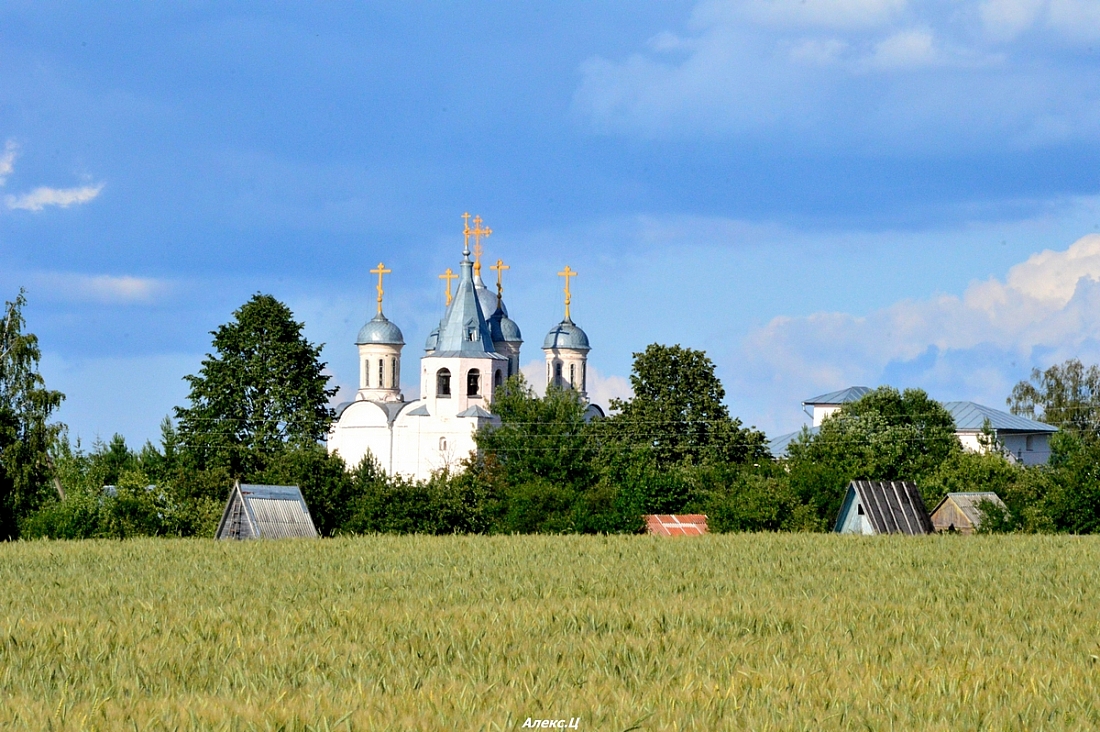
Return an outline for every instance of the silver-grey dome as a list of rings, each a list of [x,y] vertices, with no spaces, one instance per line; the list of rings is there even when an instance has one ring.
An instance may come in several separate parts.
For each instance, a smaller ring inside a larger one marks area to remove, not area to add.
[[[369,344],[404,345],[403,336],[399,328],[380,313],[364,325],[359,332],[356,343],[360,345]]]
[[[568,318],[555,326],[547,335],[544,341],[543,349],[568,349],[582,351],[590,351],[589,341],[585,332]]]
[[[439,338],[439,327],[436,327],[429,335],[425,344],[425,350],[430,352],[437,350]]]
[[[497,309],[498,303],[497,294],[489,289],[483,282],[479,276],[475,276],[474,282],[476,295],[484,317],[488,320],[494,314]],[[504,311],[505,316],[507,316],[507,309],[501,300],[500,306]]]
[[[493,343],[506,342],[511,342],[522,343],[522,336],[518,325],[512,320],[501,310],[497,310],[490,319],[489,322]]]

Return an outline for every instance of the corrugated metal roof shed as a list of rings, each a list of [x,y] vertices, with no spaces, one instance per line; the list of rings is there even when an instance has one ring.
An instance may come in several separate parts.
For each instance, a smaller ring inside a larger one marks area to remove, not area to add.
[[[932,522],[937,531],[945,531],[954,530],[963,533],[972,533],[980,526],[983,516],[979,506],[983,502],[991,502],[1002,508],[1007,508],[1003,502],[995,492],[957,492],[947,494],[931,513]]]
[[[929,513],[916,484],[908,481],[881,481],[855,480],[850,483],[833,531],[845,533],[888,534],[904,534],[915,535],[932,533],[933,526]]]
[[[986,419],[997,432],[1048,433],[1058,432],[1057,428],[1041,422],[968,401],[943,402],[946,410],[951,413],[958,430],[981,430]]]
[[[701,535],[708,533],[707,516],[700,514],[691,514],[689,515],[646,515],[647,533],[655,535],[668,536]]]
[[[317,534],[308,509],[300,490],[297,486],[279,486],[244,484],[237,482],[233,487],[216,534],[216,539],[239,539],[316,538]]]

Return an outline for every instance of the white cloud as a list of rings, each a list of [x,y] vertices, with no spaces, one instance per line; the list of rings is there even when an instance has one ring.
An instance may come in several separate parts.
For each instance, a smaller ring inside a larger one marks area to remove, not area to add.
[[[91,201],[97,197],[104,187],[102,183],[98,185],[61,189],[42,186],[35,189],[29,193],[20,195],[10,195],[5,198],[6,207],[13,210],[20,210],[40,211],[47,206],[57,206],[63,208],[76,204],[83,204]]]
[[[584,61],[573,101],[574,113],[598,132],[658,136],[739,136],[775,138],[784,146],[872,149],[985,151],[992,148],[1023,149],[1100,137],[1100,68],[1087,58],[1067,54],[1066,45],[1076,38],[1100,38],[1100,1],[1087,0],[962,0],[956,3],[908,3],[892,0],[745,0],[699,3],[683,34],[670,29],[654,36],[646,47],[619,59],[596,57]],[[1047,30],[1040,38],[1016,39],[1031,26]]]
[[[14,162],[18,149],[16,144],[12,140],[8,140],[5,144],[3,153],[0,157],[0,186],[4,185],[8,176],[12,174],[14,170]]]
[[[911,29],[896,33],[875,44],[873,52],[867,60],[869,67],[884,69],[903,69],[930,65],[936,62],[938,58],[934,45],[932,33],[926,29]]]
[[[68,301],[93,302],[108,304],[130,304],[151,303],[163,295],[168,294],[173,288],[169,282],[157,279],[130,276],[96,275],[56,272],[34,274],[30,276],[32,285],[43,289],[55,299]]]
[[[749,335],[742,348],[755,378],[807,392],[826,391],[855,384],[876,385],[893,377],[912,379],[919,383],[898,383],[899,387],[918,385],[952,391],[955,397],[984,398],[998,408],[1002,405],[1017,365],[1041,365],[1073,356],[1100,357],[1100,235],[1087,235],[1064,251],[1044,251],[1011,268],[1003,281],[995,278],[971,284],[962,295],[940,294],[923,299],[904,300],[865,315],[823,311],[803,317],[778,317]]]
[[[1036,29],[1049,29],[1058,36],[1076,41],[1088,41],[1100,38],[1100,4],[1093,0],[984,0],[979,7],[979,14],[986,31],[994,38],[1001,41],[1010,41],[1027,32]]]
[[[587,367],[587,388],[589,401],[602,407],[607,412],[611,399],[629,399],[633,393],[627,378],[616,375],[602,375],[590,362]],[[521,372],[535,393],[540,396],[544,395],[546,390],[546,360],[532,360],[521,367]]]

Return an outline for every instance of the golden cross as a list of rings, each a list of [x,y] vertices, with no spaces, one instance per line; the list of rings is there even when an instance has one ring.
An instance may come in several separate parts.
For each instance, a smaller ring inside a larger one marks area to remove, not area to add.
[[[495,265],[490,266],[490,269],[497,272],[497,290],[498,306],[502,298],[502,275],[504,270],[511,269],[507,264],[506,266],[500,258]]]
[[[378,281],[377,290],[378,294],[377,298],[378,308],[378,313],[382,314],[383,290],[383,275],[391,273],[393,271],[385,268],[384,264],[380,262],[377,268],[369,271],[373,274],[378,274]]]
[[[452,269],[448,268],[445,273],[439,276],[440,279],[446,279],[446,304],[449,308],[453,299],[451,291],[451,280],[455,279],[457,275],[453,273]]]
[[[564,290],[565,296],[565,319],[570,320],[570,313],[571,295],[569,281],[570,277],[574,277],[577,275],[576,271],[571,270],[567,264],[563,271],[558,273],[558,276],[561,276],[565,278],[565,286]]]
[[[483,252],[480,242],[482,236],[487,237],[491,235],[492,231],[489,227],[481,228],[482,220],[479,215],[474,218],[475,228],[470,232],[473,233],[475,238],[475,244],[474,251],[475,257],[474,272],[480,276],[481,267],[480,258]]]
[[[469,227],[469,221],[470,215],[467,211],[461,216],[464,220],[464,227],[463,231],[464,235],[464,252],[469,251],[469,237],[471,233],[471,229]]]

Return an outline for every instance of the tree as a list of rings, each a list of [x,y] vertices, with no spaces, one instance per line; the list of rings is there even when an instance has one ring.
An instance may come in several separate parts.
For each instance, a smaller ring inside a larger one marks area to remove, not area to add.
[[[1029,380],[1020,381],[1015,385],[1007,402],[1012,413],[1043,421],[1062,430],[1087,439],[1092,439],[1100,436],[1100,367],[1093,365],[1085,367],[1079,359],[1070,359],[1061,364],[1056,364],[1043,371],[1033,368]]]
[[[22,288],[14,302],[6,302],[0,325],[0,539],[18,538],[18,521],[37,509],[50,494],[49,479],[49,448],[63,427],[48,420],[64,399],[62,392],[47,390],[37,367],[41,357],[36,335],[23,332],[26,325],[21,311],[25,305],[25,295]]]
[[[175,409],[182,443],[201,467],[224,466],[234,478],[261,471],[272,459],[290,447],[303,448],[315,444],[324,437],[335,415],[327,402],[337,389],[326,387],[329,377],[322,372],[326,364],[319,360],[321,346],[314,346],[302,336],[303,324],[295,322],[289,308],[270,295],[256,294],[234,313],[234,320],[212,331],[215,355],[208,354],[198,375],[184,377],[190,385],[189,407]]]
[[[598,433],[605,448],[612,451],[643,450],[660,470],[689,464],[710,463],[743,463],[750,459],[766,455],[763,434],[753,429],[742,428],[740,420],[731,417],[724,402],[725,392],[714,371],[714,364],[704,352],[682,347],[651,344],[644,352],[635,353],[631,379],[634,396],[628,400],[612,400],[610,406],[614,416],[600,421]]]
[[[500,417],[500,426],[485,426],[475,436],[479,450],[486,455],[491,455],[502,470],[506,481],[515,485],[542,479],[578,490],[586,488],[593,481],[592,452],[585,421],[585,405],[575,391],[550,385],[544,398],[537,397],[520,374],[510,378],[495,392],[491,408],[493,413]]]
[[[834,519],[848,482],[858,478],[876,480],[914,480],[919,484],[946,460],[961,451],[953,419],[948,411],[920,389],[906,389],[903,393],[886,385],[870,392],[857,401],[846,405],[824,421],[816,435],[806,431],[788,447],[791,485],[804,502],[815,505],[822,519]]]

